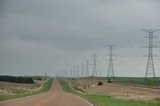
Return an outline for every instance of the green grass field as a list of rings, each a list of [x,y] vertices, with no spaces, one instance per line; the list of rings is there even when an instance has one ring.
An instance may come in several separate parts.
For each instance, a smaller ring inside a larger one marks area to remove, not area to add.
[[[149,78],[145,79],[144,77],[115,77],[114,79],[112,78],[110,79],[114,82],[123,83],[130,85],[132,84],[136,85],[145,86],[149,86],[160,87],[160,77],[156,77],[155,80],[155,82],[153,78]],[[105,77],[101,77],[98,79],[106,80],[107,82],[107,78]]]
[[[40,90],[35,91],[28,93],[20,93],[13,95],[0,95],[0,101],[8,100],[12,99],[19,98],[32,95],[40,93],[49,91],[50,87],[51,89],[52,83],[52,79],[49,79],[49,80],[45,82]]]
[[[77,95],[78,95],[90,101],[94,104],[98,105],[99,106],[160,106],[160,104],[153,104],[140,102],[130,101],[123,100],[117,99],[112,98],[112,97],[100,95],[88,94],[81,94],[72,89],[65,81],[61,80],[59,80],[64,91]]]

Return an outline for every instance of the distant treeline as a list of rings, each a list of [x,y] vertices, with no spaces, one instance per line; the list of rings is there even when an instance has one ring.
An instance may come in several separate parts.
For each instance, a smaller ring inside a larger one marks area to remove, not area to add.
[[[20,83],[33,84],[34,82],[32,78],[30,77],[22,77],[8,76],[0,76],[0,81],[11,82],[16,83]]]

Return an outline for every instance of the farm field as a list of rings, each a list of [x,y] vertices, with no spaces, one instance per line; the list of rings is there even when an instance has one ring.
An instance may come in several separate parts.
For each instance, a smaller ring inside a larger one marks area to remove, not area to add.
[[[36,81],[35,84],[19,84],[17,83],[3,82],[1,80],[0,85],[0,94],[14,94],[23,93],[27,92],[25,93],[32,91],[33,89],[37,89],[45,82],[43,81]]]
[[[37,80],[33,81],[36,83],[32,84],[21,84],[17,83],[3,82],[1,80],[0,85],[0,101],[8,100],[11,99],[23,97],[31,95],[36,94],[47,91],[51,88],[52,82],[52,80],[50,79],[48,80],[43,80],[41,81]]]
[[[146,87],[145,85],[144,88],[141,84],[141,86],[132,85],[134,84],[129,85],[125,83],[107,83],[107,81],[101,78],[102,79],[98,78],[99,79],[90,77],[89,78],[77,79],[68,79],[67,82],[75,89],[80,91],[84,93],[95,95],[99,95],[108,96],[114,99],[117,99],[129,101],[134,101],[138,102],[147,103],[160,104],[160,89],[158,88],[155,89],[153,86]],[[98,83],[100,81],[104,84],[100,86],[98,86]],[[133,81],[133,78],[132,79]]]
[[[118,83],[124,83],[130,85],[136,85],[141,86],[152,87],[156,88],[155,87],[159,88],[158,87],[160,88],[160,77],[156,77],[155,80],[155,83],[153,78],[151,78],[145,79],[144,77],[115,77],[113,81],[113,82]],[[108,80],[105,78],[100,78],[100,79],[104,80]]]

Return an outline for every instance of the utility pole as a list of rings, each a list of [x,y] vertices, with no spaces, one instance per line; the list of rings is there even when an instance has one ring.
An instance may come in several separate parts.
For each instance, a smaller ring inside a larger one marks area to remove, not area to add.
[[[92,76],[98,77],[97,76],[97,54],[93,54],[93,67]]]
[[[86,75],[88,78],[89,74],[89,61],[87,59],[86,64]]]
[[[85,77],[84,74],[84,64],[82,62],[82,69],[81,72],[82,70],[81,75],[82,78]]]
[[[113,58],[114,53],[113,55],[113,49],[114,45],[110,45],[108,46],[109,48],[109,52],[110,50],[109,57],[109,63],[107,77],[108,79],[113,78],[115,78],[114,71]]]
[[[144,46],[144,47],[148,48],[148,52],[147,59],[148,57],[147,63],[145,77],[147,81],[150,76],[151,79],[152,77],[154,81],[154,85],[156,85],[155,81],[156,83],[155,76],[154,62],[153,59],[154,55],[153,54],[153,48],[157,47],[159,46],[155,46],[154,43],[154,38],[158,38],[157,37],[153,35],[153,33],[158,31],[160,30],[153,30],[151,29],[147,30],[143,29],[143,31],[147,32],[149,35],[144,38],[148,38],[148,46]]]

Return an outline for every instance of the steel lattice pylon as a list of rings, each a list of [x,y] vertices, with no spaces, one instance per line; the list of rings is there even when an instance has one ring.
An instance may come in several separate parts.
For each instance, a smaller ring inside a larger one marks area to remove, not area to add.
[[[113,59],[113,45],[110,45],[109,48],[110,52],[109,56],[110,58],[109,59],[109,63],[107,76],[108,80],[110,78],[114,78],[115,77],[114,72]]]
[[[154,58],[153,52],[153,48],[158,47],[153,44],[154,42],[154,40],[152,39],[156,38],[157,38],[157,37],[153,35],[153,33],[158,31],[159,30],[154,30],[148,29],[150,30],[142,30],[149,33],[150,34],[146,37],[144,38],[148,38],[148,46],[144,46],[148,48],[148,52],[147,59],[148,57],[147,62],[145,77],[146,79],[151,78],[153,78],[154,79],[154,83],[155,85],[155,72],[154,65],[153,56]]]
[[[85,77],[84,72],[84,64],[82,62],[82,68],[81,73],[81,77]]]
[[[86,77],[90,76],[89,75],[89,61],[87,59],[86,64]]]
[[[96,63],[97,59],[96,61],[97,55],[98,54],[93,54],[93,59],[94,57],[93,63],[93,67],[92,76],[98,77],[97,76],[97,69],[96,65],[98,65]]]
[[[77,77],[80,77],[79,72],[79,66],[77,64]]]

